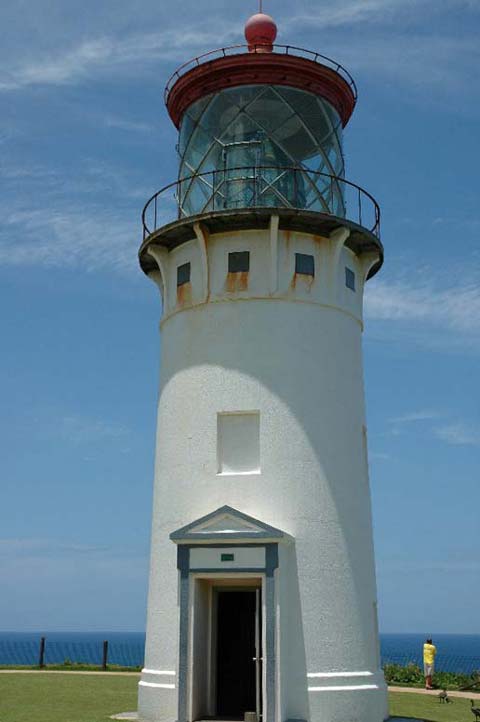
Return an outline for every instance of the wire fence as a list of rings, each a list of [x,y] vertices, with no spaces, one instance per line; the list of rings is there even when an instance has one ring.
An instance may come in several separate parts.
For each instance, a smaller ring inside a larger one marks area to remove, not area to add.
[[[47,638],[44,643],[42,653],[42,642],[0,641],[0,666],[39,666],[79,664],[94,666],[103,666],[110,665],[135,668],[143,666],[145,648],[143,643],[135,643],[107,642],[77,642],[51,641]]]
[[[480,672],[480,657],[472,657],[452,655],[444,655],[438,654],[435,659],[435,670],[439,672],[445,672],[470,675],[475,672]],[[414,651],[409,654],[382,654],[382,667],[393,664],[405,667],[411,665],[415,665],[423,668],[423,653]]]
[[[47,637],[42,644],[40,639],[36,642],[32,641],[0,640],[0,666],[42,666],[80,664],[99,667],[108,665],[135,668],[142,667],[144,662],[145,644],[140,642],[81,642],[49,641]],[[474,657],[438,654],[435,663],[436,671],[470,675],[480,671],[480,657]],[[421,651],[414,651],[410,653],[398,654],[382,653],[382,667],[393,664],[405,667],[413,664],[423,668],[423,659]]]

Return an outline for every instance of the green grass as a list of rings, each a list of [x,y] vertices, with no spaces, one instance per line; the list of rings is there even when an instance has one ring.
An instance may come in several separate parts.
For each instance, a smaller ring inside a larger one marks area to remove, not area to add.
[[[138,678],[133,676],[102,676],[46,674],[40,672],[29,674],[0,674],[0,722],[108,722],[111,715],[137,709],[137,692]]]
[[[440,703],[436,695],[432,696],[406,692],[404,693],[389,693],[390,707],[390,712],[392,716],[419,719],[428,722],[474,722],[474,717],[470,710],[470,703],[468,699],[458,698],[452,698],[453,702],[449,704]]]
[[[136,709],[138,676],[122,676],[52,675],[39,672],[30,674],[0,674],[0,722],[108,722],[111,715]],[[405,692],[407,693],[390,693],[390,708],[392,716],[419,719],[429,722],[474,722],[474,718],[470,711],[470,703],[468,699],[455,698],[452,704],[440,704],[437,697]]]
[[[91,665],[79,663],[65,663],[61,664],[46,665],[43,669],[49,671],[75,672],[80,671],[102,672],[104,671],[102,666]],[[31,671],[41,671],[41,668],[37,665],[0,665],[0,674],[2,670],[15,670],[22,671],[26,670]],[[126,667],[115,665],[108,665],[107,670],[109,672],[118,672],[141,673],[141,667]]]

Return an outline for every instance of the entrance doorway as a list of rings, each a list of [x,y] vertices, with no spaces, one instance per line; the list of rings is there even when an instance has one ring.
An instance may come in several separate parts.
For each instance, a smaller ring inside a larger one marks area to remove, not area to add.
[[[190,722],[201,720],[243,720],[246,712],[255,713],[258,722],[262,722],[263,702],[263,663],[262,642],[264,617],[262,607],[263,579],[254,576],[247,578],[233,575],[229,578],[204,576],[195,578],[191,607],[191,669],[190,708],[186,718]]]
[[[230,589],[217,591],[216,606],[216,717],[235,717],[243,719],[245,712],[256,712],[258,720],[261,716],[262,660],[261,637],[261,589]]]

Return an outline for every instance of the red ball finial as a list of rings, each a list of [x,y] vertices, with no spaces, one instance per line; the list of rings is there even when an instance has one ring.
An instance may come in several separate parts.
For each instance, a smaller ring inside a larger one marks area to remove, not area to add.
[[[261,12],[252,16],[247,22],[245,28],[245,35],[249,48],[249,52],[273,52],[273,44],[277,36],[277,27],[273,19],[268,15]]]

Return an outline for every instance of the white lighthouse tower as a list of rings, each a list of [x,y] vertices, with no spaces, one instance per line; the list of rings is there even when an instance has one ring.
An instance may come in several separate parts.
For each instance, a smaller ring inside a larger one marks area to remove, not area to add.
[[[167,109],[179,132],[180,179],[151,198],[144,211],[144,241],[139,252],[142,269],[159,287],[163,300],[160,389],[146,655],[139,691],[139,717],[146,722],[193,722],[210,718],[288,722],[380,722],[387,717],[386,687],[380,667],[362,363],[362,301],[365,281],[380,269],[384,253],[379,238],[379,209],[371,195],[345,179],[342,134],[356,103],[355,83],[343,66],[314,52],[274,44],[277,28],[270,17],[261,13],[247,21],[247,45],[217,50],[182,66],[166,86]]]

